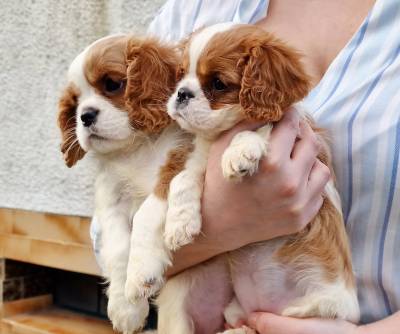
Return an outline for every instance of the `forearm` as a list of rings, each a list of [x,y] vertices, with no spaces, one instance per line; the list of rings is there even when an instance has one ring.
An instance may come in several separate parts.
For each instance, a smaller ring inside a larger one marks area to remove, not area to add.
[[[356,333],[363,334],[378,334],[382,333],[387,334],[395,334],[399,333],[400,323],[400,312],[397,312],[392,315],[380,321],[375,322],[367,325],[361,326],[358,329],[360,330]]]
[[[201,233],[193,243],[182,248],[173,256],[173,266],[166,274],[170,276],[222,253],[240,248],[248,244],[271,239],[280,236],[295,233],[303,229],[317,213],[322,203],[322,193],[329,178],[329,170],[317,160],[319,143],[309,124],[300,123],[299,113],[292,109],[285,113],[284,117],[274,128],[269,139],[269,150],[267,158],[261,161],[258,173],[238,183],[227,182],[222,176],[221,157],[237,133],[254,128],[254,124],[241,123],[232,130],[226,133],[211,146],[205,178],[201,208],[202,212]],[[297,139],[301,127],[302,137]]]
[[[226,252],[226,250],[220,243],[216,243],[207,238],[204,234],[200,234],[194,242],[181,248],[173,254],[173,266],[168,269],[166,274],[168,278],[169,277],[173,276],[189,268],[205,261],[213,257]]]

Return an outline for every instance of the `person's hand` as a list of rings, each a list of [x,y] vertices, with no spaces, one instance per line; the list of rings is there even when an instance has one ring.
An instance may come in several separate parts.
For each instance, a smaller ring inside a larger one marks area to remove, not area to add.
[[[234,135],[243,130],[254,129],[262,124],[240,124],[219,138],[211,147],[205,180],[202,204],[203,227],[202,231],[204,235],[214,246],[219,245],[221,252],[236,249],[250,243],[267,240],[279,236],[291,234],[302,230],[313,218],[321,207],[323,200],[323,190],[330,176],[329,169],[318,160],[319,145],[316,136],[308,124],[301,122],[298,113],[292,109],[287,112],[284,117],[274,128],[270,137],[267,157],[260,164],[258,173],[251,177],[245,177],[241,183],[236,184],[225,180],[222,175],[221,166],[221,157]]]
[[[315,318],[303,319],[299,319],[280,316],[268,313],[258,312],[250,315],[248,321],[248,325],[260,334],[363,334],[363,327],[358,327],[352,323],[341,320],[332,320]]]

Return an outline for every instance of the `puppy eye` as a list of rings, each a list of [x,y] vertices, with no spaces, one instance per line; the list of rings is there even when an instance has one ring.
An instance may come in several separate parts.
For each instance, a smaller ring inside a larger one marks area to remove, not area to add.
[[[110,94],[114,94],[118,92],[122,89],[124,85],[124,81],[120,80],[121,81],[115,81],[112,79],[108,77],[106,77],[104,81],[104,86],[105,92]]]
[[[214,77],[212,80],[212,86],[215,90],[220,91],[221,91],[227,88],[227,87],[218,77]]]

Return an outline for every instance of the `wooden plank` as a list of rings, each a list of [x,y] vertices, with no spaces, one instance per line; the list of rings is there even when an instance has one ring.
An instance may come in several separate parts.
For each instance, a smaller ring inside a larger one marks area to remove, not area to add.
[[[114,333],[108,321],[53,307],[36,312],[27,313],[21,314],[11,317],[4,318],[1,323],[2,334],[78,334],[112,334]]]
[[[14,316],[18,314],[36,311],[46,308],[50,307],[53,303],[53,299],[52,295],[44,295],[30,298],[22,299],[14,301],[6,302],[3,304],[3,308],[2,317],[7,317]]]
[[[0,208],[0,233],[11,233],[12,230],[13,214],[12,210]]]
[[[0,281],[5,280],[5,260],[4,258],[0,258]]]
[[[4,234],[0,234],[0,257],[56,268],[66,270],[95,275],[100,275],[100,271],[95,258],[92,248],[85,245],[45,240],[36,239],[25,236],[21,236]]]
[[[61,241],[91,245],[90,235],[89,237],[90,219],[81,217],[61,215],[21,210],[0,208],[0,233],[4,233],[22,236],[28,236],[40,239]]]

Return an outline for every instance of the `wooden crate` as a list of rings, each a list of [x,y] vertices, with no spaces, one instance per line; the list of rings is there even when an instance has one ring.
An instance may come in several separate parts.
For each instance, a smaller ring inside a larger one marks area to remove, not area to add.
[[[0,209],[0,258],[5,258],[66,270],[95,275],[99,275],[100,271],[95,259],[91,246],[89,234],[90,221],[88,218],[41,213],[11,209]]]
[[[3,306],[3,317],[0,321],[0,333],[3,334],[93,334],[115,334],[108,321],[85,315],[52,306],[52,297],[48,295],[5,303]]]
[[[90,219],[82,217],[68,216],[0,208],[0,334],[110,334],[115,333],[108,321],[59,308],[52,305],[52,297],[48,295],[7,302],[2,301],[2,289],[5,276],[5,269],[4,258],[59,269],[94,275],[99,275],[100,271],[93,252],[89,235]]]

